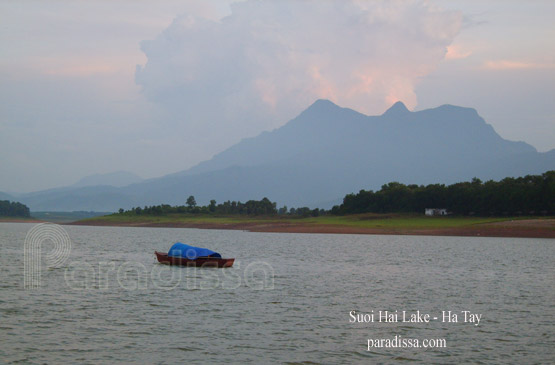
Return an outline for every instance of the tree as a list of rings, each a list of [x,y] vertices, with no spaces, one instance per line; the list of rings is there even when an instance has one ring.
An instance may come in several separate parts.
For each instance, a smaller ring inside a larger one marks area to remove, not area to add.
[[[17,202],[11,202],[7,200],[2,200],[0,203],[0,216],[24,217],[30,217],[30,212],[29,208],[25,205],[21,203]]]
[[[210,204],[208,208],[211,213],[215,212],[216,208],[216,200],[212,199],[211,201],[210,199]]]
[[[192,195],[188,197],[186,203],[189,208],[190,209],[194,208],[196,205],[197,204],[195,199]]]
[[[288,209],[286,205],[283,206],[283,207],[278,210],[278,214],[283,215],[287,214],[288,213]]]
[[[555,210],[555,171],[549,171],[541,175],[532,175],[516,178],[509,177],[498,181],[491,180],[484,183],[476,177],[469,182],[460,182],[447,186],[443,184],[417,185],[406,185],[395,182],[383,185],[380,191],[375,192],[362,190],[357,194],[347,194],[343,200],[343,205],[332,207],[331,214],[381,213],[396,212],[422,212],[425,208],[444,207],[456,214],[471,215],[497,215],[552,214]],[[299,207],[296,214],[302,213]]]

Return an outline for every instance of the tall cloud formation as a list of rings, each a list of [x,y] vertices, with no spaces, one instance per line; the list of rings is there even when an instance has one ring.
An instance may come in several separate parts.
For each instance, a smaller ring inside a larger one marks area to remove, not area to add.
[[[137,66],[136,81],[151,101],[163,104],[175,119],[188,126],[188,132],[203,132],[207,127],[223,130],[227,137],[240,138],[282,124],[319,98],[329,99],[338,104],[370,114],[380,113],[397,100],[402,100],[410,109],[416,105],[415,83],[436,68],[461,27],[462,17],[461,13],[442,10],[425,1],[247,1],[231,5],[231,14],[216,22],[190,14],[177,17],[171,25],[155,39],[141,42],[141,46],[148,59],[146,66]]]

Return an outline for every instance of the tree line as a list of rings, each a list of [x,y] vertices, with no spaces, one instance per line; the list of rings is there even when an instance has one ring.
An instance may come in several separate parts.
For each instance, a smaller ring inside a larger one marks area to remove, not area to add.
[[[541,175],[528,175],[524,177],[513,178],[509,177],[497,182],[492,180],[484,182],[476,178],[469,182],[461,182],[447,186],[443,184],[417,185],[406,185],[396,182],[392,182],[382,186],[378,192],[362,190],[356,194],[352,193],[345,196],[342,204],[332,208],[331,213],[337,215],[365,213],[417,212],[422,213],[425,208],[445,208],[454,214],[469,215],[550,215],[555,213],[555,171],[549,171]]]
[[[250,200],[244,203],[237,201],[227,201],[219,204],[213,199],[207,206],[198,206],[193,195],[187,198],[185,205],[173,206],[165,204],[132,208],[128,210],[120,209],[118,214],[133,215],[160,215],[176,213],[236,215],[283,215],[304,217],[326,215],[342,215],[366,213],[424,213],[425,208],[443,208],[454,214],[466,215],[555,215],[555,171],[549,171],[541,175],[528,175],[524,177],[512,178],[508,177],[500,181],[483,182],[475,177],[469,182],[461,182],[449,185],[441,184],[418,185],[414,184],[407,185],[397,182],[391,182],[382,186],[379,191],[365,190],[345,195],[342,205],[335,205],[331,210],[303,207],[288,209],[286,205],[278,209],[275,202],[271,202],[267,197],[260,200]]]
[[[311,209],[307,207],[293,208],[288,209],[286,205],[278,209],[276,202],[272,202],[266,197],[260,200],[250,200],[244,203],[237,201],[226,201],[217,205],[216,200],[211,200],[209,204],[205,206],[198,206],[194,196],[189,196],[186,201],[186,205],[172,206],[165,204],[141,207],[134,207],[128,210],[120,208],[118,214],[125,215],[161,215],[182,213],[193,214],[237,215],[266,216],[281,215],[300,216],[304,217],[309,216],[316,216],[328,213],[322,209]]]
[[[25,205],[21,203],[17,202],[11,202],[7,200],[0,200],[0,216],[15,217],[30,217],[30,212],[29,208]]]

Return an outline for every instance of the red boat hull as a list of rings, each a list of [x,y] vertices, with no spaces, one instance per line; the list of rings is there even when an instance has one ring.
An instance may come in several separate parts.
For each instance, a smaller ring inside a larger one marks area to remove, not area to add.
[[[201,257],[193,260],[184,258],[174,257],[169,257],[166,253],[162,253],[155,250],[155,254],[159,262],[163,264],[174,265],[186,266],[193,267],[202,267],[223,268],[230,267],[233,265],[235,258],[223,258]]]

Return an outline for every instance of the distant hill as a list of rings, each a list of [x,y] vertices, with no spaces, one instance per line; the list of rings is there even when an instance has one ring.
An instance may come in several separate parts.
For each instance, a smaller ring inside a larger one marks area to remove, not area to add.
[[[17,195],[18,200],[27,202],[33,212],[49,211],[64,212],[82,211],[93,212],[112,212],[117,210],[121,207],[130,207],[136,205],[140,205],[141,201],[125,193],[121,188],[128,185],[142,181],[142,178],[129,172],[121,171],[111,173],[91,175],[83,178],[73,185]]]
[[[75,187],[94,186],[101,185],[105,185],[117,187],[121,187],[140,182],[144,179],[132,173],[125,171],[116,171],[116,172],[101,174],[96,174],[84,177],[71,186]]]
[[[2,192],[0,192],[0,200],[14,200],[14,197],[9,194]]]
[[[32,212],[38,211],[45,212],[68,212],[77,211],[100,212],[115,212],[121,207],[130,207],[140,205],[143,203],[135,197],[130,196],[121,188],[111,186],[101,185],[100,186],[82,187],[67,187],[47,190],[19,195],[18,199],[28,205]]]
[[[382,184],[393,181],[422,184],[467,181],[475,177],[485,180],[536,174],[555,169],[555,150],[540,154],[528,143],[503,140],[473,109],[447,105],[412,113],[399,101],[381,116],[367,116],[350,109],[342,108],[326,100],[318,100],[298,116],[280,128],[242,141],[210,159],[188,170],[119,188],[105,187],[74,188],[70,192],[56,191],[33,193],[19,199],[35,210],[90,210],[113,211],[123,208],[164,203],[183,204],[189,195],[194,195],[199,204],[207,204],[210,199],[243,201],[265,197],[281,205],[329,208],[346,194],[364,189],[379,189]]]

